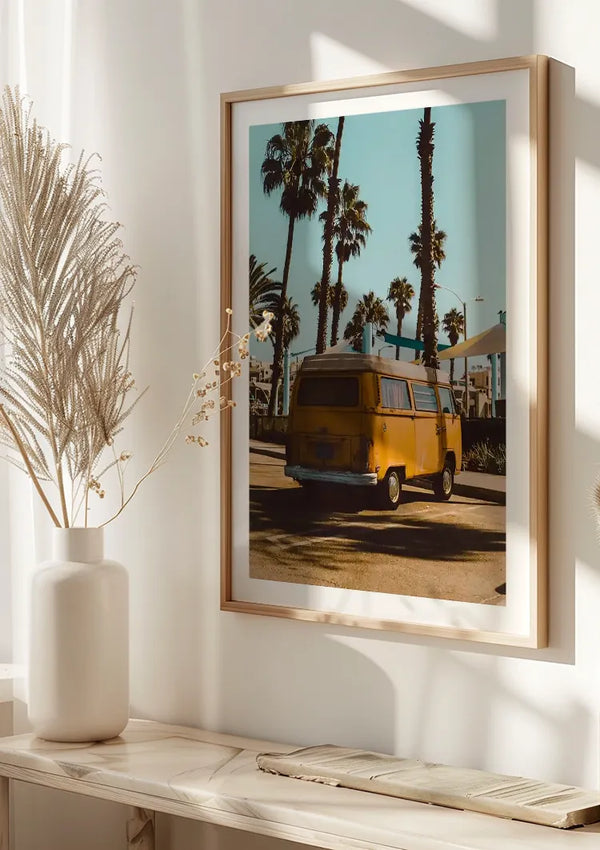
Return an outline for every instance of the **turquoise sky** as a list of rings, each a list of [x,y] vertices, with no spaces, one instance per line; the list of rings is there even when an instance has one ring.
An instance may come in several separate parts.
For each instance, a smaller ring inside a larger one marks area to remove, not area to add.
[[[446,258],[436,276],[437,283],[456,291],[465,302],[481,295],[485,302],[466,305],[469,337],[498,322],[498,311],[506,309],[506,141],[505,100],[435,107],[430,114],[435,123],[434,182],[434,213],[438,227],[447,233]],[[403,335],[414,336],[420,279],[409,249],[409,234],[417,229],[420,218],[420,174],[415,141],[423,109],[346,116],[338,176],[360,185],[360,196],[368,205],[367,218],[373,230],[361,255],[344,265],[344,281],[350,300],[339,324],[342,333],[353,312],[358,299],[370,289],[384,299],[391,279],[406,276],[415,289],[414,307],[403,322]],[[280,280],[284,264],[288,219],[279,210],[280,192],[264,195],[260,171],[268,138],[282,130],[280,124],[252,126],[249,133],[250,191],[249,239],[250,251],[269,268],[276,267],[273,278]],[[325,205],[322,201],[314,218],[296,223],[288,293],[299,306],[301,317],[300,336],[291,344],[292,353],[315,347],[318,310],[310,303],[310,291],[322,272],[322,225],[317,218]],[[451,307],[461,308],[457,298],[448,291],[437,290],[437,309],[441,318]],[[388,302],[390,315],[389,331],[396,332],[393,305]],[[325,120],[335,134],[338,116]],[[337,263],[334,255],[332,283],[337,277]],[[403,349],[402,359],[412,359],[413,354]],[[395,355],[391,348],[382,351],[383,356]],[[439,342],[449,342],[440,329]]]

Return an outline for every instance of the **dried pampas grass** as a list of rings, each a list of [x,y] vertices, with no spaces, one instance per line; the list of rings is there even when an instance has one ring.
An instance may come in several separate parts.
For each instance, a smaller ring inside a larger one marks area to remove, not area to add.
[[[50,482],[57,487],[62,525],[69,526],[79,503],[86,498],[88,482],[101,452],[112,443],[136,400],[129,404],[127,397],[134,385],[128,366],[131,319],[121,333],[118,324],[119,309],[135,283],[135,270],[124,253],[117,232],[120,225],[106,220],[106,208],[97,173],[82,153],[76,164],[63,165],[64,145],[56,143],[31,115],[31,104],[7,87],[0,112],[0,316],[4,338],[4,365],[0,374],[0,410],[3,426],[0,437],[7,448],[18,450],[8,458],[27,469],[46,504],[41,482]],[[61,524],[47,502],[54,524]]]
[[[93,159],[81,155],[75,164],[64,164],[65,145],[56,143],[32,116],[31,103],[6,87],[0,111],[0,329],[2,333],[3,360],[0,364],[0,442],[7,448],[7,459],[25,471],[31,478],[55,525],[71,526],[83,509],[87,526],[89,494],[105,495],[100,479],[110,469],[116,468],[121,489],[121,509],[138,489],[141,480],[126,497],[123,472],[131,453],[115,451],[115,439],[142,393],[132,396],[135,384],[129,368],[131,313],[125,322],[118,321],[124,304],[134,285],[136,273],[118,237],[119,224],[107,220],[107,210],[97,171],[92,167]],[[174,430],[141,481],[162,463],[196,398],[199,376],[195,376],[191,392]],[[210,362],[235,348],[245,352],[248,338],[233,335],[229,326]],[[106,449],[112,449],[112,459],[98,472],[101,457]],[[212,378],[210,392],[221,394],[223,380]],[[54,487],[58,499],[57,511],[47,490]],[[225,384],[235,374],[237,366],[224,377]]]

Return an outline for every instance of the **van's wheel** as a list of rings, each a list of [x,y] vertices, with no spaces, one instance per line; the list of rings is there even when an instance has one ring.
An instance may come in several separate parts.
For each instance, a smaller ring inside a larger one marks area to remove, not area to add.
[[[402,485],[399,473],[395,470],[389,470],[383,480],[377,484],[375,496],[376,505],[379,510],[396,510],[400,504],[402,491]]]
[[[434,492],[437,498],[442,501],[446,501],[450,499],[453,493],[454,481],[454,462],[450,459],[445,460],[442,472],[433,479],[433,486]]]

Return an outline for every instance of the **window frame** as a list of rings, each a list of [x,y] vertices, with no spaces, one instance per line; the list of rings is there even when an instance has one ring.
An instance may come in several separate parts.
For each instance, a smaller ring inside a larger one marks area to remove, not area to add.
[[[387,411],[391,411],[395,413],[415,413],[414,400],[410,388],[410,383],[409,379],[386,375],[380,375],[378,384],[379,396],[379,403],[381,407]],[[384,404],[383,399],[383,382],[384,380],[393,382],[404,383],[406,390],[406,395],[408,403],[408,407],[391,407]]]
[[[440,404],[435,384],[415,380],[411,380],[410,383],[415,413],[426,413],[436,415],[440,415]],[[414,386],[424,387],[433,391],[433,395],[436,403],[436,410],[425,409],[418,407],[416,397],[414,393]]]
[[[439,409],[442,415],[450,415],[454,416],[457,415],[457,409],[456,400],[453,393],[452,388],[448,386],[439,386],[438,384],[437,389],[438,399],[439,405]],[[445,413],[441,397],[441,391],[443,390],[449,393],[452,410]]]

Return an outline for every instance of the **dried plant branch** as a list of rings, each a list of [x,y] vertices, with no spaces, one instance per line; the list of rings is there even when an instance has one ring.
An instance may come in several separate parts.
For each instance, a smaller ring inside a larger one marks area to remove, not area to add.
[[[56,527],[60,527],[60,523],[47,498],[29,460],[27,452],[18,433],[7,414],[4,406],[0,403],[0,414],[3,418],[7,427],[12,435],[28,473],[42,501],[49,513]]]

